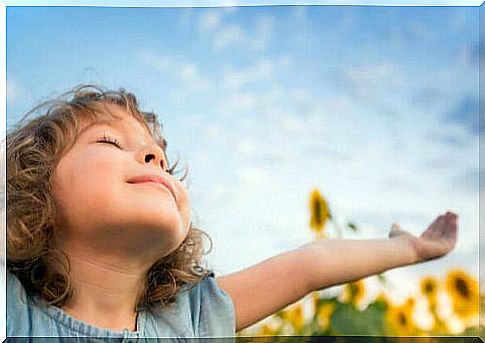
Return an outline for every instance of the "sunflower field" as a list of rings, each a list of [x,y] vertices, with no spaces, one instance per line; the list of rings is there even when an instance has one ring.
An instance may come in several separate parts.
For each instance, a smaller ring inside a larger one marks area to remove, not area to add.
[[[366,294],[366,279],[346,284],[333,296],[324,296],[322,291],[313,293],[273,315],[246,329],[238,332],[238,337],[286,336],[287,341],[292,341],[291,336],[373,336],[399,337],[420,336],[426,337],[435,336],[479,336],[479,330],[483,330],[484,323],[479,323],[479,306],[485,309],[485,295],[480,295],[477,280],[462,269],[451,269],[441,275],[427,275],[420,279],[419,292],[400,303],[393,303],[382,289],[374,299],[364,301]],[[315,189],[311,192],[309,201],[310,217],[309,226],[315,235],[315,239],[325,239],[329,237],[325,230],[328,223],[332,223],[337,235],[341,238],[343,229],[333,220],[328,203],[319,190]],[[427,325],[423,325],[416,321],[418,306],[420,310],[419,315],[427,317]],[[354,231],[359,230],[355,224],[349,222],[345,228]],[[383,274],[376,276],[383,286],[387,282]],[[285,338],[279,337],[278,342],[285,341]]]

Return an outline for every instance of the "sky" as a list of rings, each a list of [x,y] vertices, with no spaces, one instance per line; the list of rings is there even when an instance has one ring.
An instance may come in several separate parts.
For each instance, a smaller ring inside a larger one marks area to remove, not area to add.
[[[344,229],[344,238],[385,238],[394,221],[413,234],[420,234],[440,214],[449,209],[459,214],[459,240],[454,251],[442,259],[387,272],[390,295],[399,300],[417,291],[417,280],[428,273],[440,278],[448,268],[461,267],[478,278],[479,206],[478,120],[479,14],[478,7],[294,6],[235,6],[207,8],[7,7],[7,130],[31,107],[81,84],[93,83],[112,88],[124,88],[136,94],[143,108],[159,114],[168,143],[168,157],[189,167],[189,187],[195,224],[209,233],[215,245],[206,260],[217,276],[233,272],[314,240],[309,228],[308,198],[311,190],[317,187],[328,200],[333,216],[342,227],[350,220],[359,226],[357,234]],[[368,286],[376,290],[376,280],[370,277]],[[337,236],[331,224],[327,231],[332,238]]]
[[[140,6],[147,7],[217,7],[240,6],[291,5],[354,5],[377,6],[480,6],[484,0],[407,0],[403,1],[393,0],[381,0],[377,1],[373,0],[162,0],[81,0],[3,0],[7,6],[67,6],[105,6],[128,7]]]

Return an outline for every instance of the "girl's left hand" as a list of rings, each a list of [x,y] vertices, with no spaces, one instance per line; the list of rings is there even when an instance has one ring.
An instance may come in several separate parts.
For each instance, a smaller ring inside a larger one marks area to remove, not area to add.
[[[419,238],[403,230],[396,224],[393,225],[389,234],[389,238],[402,237],[410,240],[415,251],[417,259],[416,263],[438,258],[447,254],[454,248],[457,240],[457,215],[451,212],[447,212],[446,214],[438,216],[422,234],[421,234]]]

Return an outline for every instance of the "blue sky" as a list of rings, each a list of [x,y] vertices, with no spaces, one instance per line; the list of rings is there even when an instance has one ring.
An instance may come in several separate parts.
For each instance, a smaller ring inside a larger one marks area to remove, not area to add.
[[[215,247],[207,259],[217,274],[232,272],[308,242],[313,238],[308,228],[308,195],[313,187],[318,187],[328,199],[338,223],[354,221],[363,229],[357,234],[345,233],[348,238],[384,238],[393,222],[418,235],[441,212],[451,209],[460,215],[460,236],[455,252],[440,260],[388,272],[396,288],[388,290],[397,297],[413,293],[416,279],[427,273],[440,276],[435,270],[459,265],[478,277],[478,141],[478,7],[281,6],[216,8],[115,8],[7,7],[7,128],[38,102],[59,94],[78,84],[94,83],[113,88],[123,87],[138,95],[143,108],[159,113],[169,145],[169,155],[174,159],[178,156],[190,167],[189,186],[196,222],[212,236]]]

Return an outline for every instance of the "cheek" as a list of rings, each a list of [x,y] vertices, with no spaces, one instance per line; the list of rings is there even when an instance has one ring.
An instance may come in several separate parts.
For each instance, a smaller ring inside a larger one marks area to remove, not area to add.
[[[114,192],[119,191],[119,185],[122,181],[121,168],[121,161],[104,155],[87,153],[82,155],[74,155],[65,156],[59,163],[55,171],[53,183],[53,189],[54,195],[60,204],[65,210],[72,209],[80,209],[79,204],[91,204],[97,207],[98,203],[106,201],[106,198],[112,196]]]
[[[186,225],[188,226],[190,222],[191,216],[191,204],[189,195],[188,191],[184,185],[179,181],[175,181],[175,184],[177,188],[178,198],[179,198],[177,204],[181,215]]]

